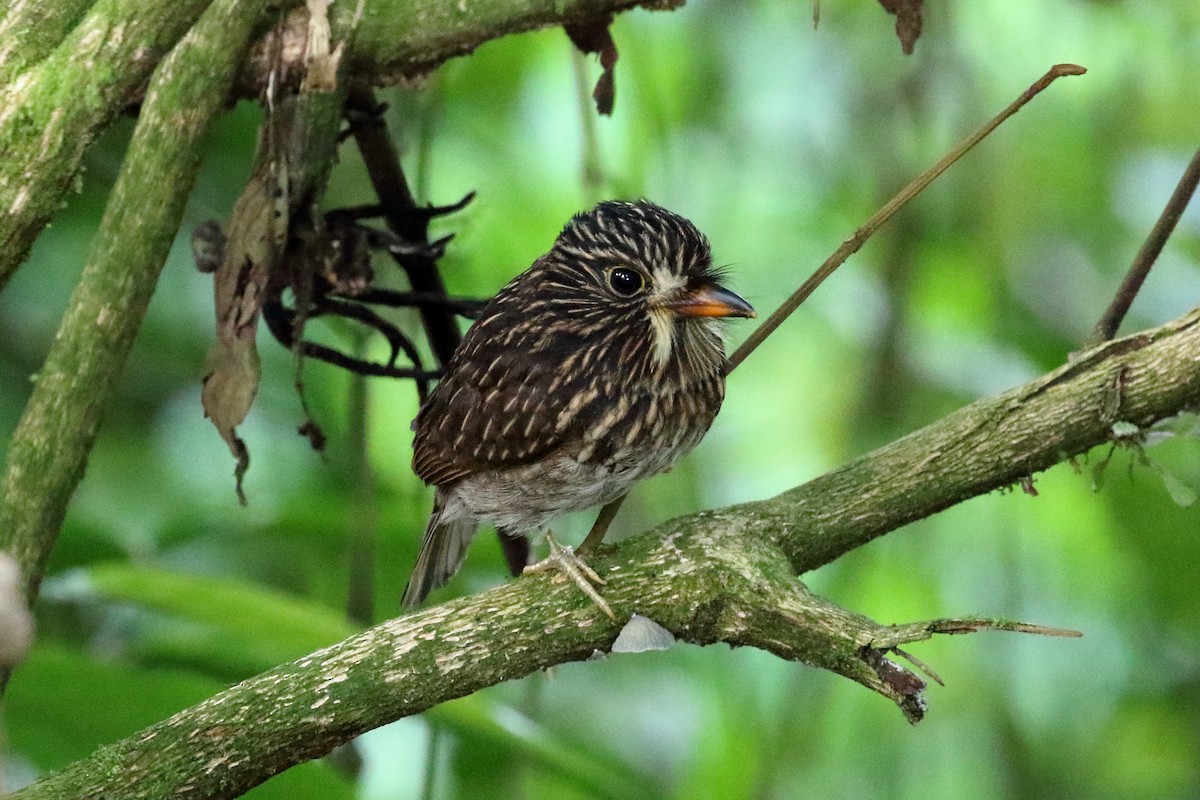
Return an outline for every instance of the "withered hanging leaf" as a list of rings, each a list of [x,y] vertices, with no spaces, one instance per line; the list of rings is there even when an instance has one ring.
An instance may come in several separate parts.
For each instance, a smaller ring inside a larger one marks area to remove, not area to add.
[[[202,404],[206,418],[210,418],[236,460],[235,473],[237,494],[240,504],[246,505],[242,482],[249,465],[249,452],[243,440],[237,436],[236,428],[244,419],[256,395],[261,374],[259,360],[253,341],[238,340],[230,344],[218,342],[210,349],[206,362],[206,373],[203,379]]]
[[[914,49],[915,43],[922,31],[922,12],[923,0],[879,0],[880,4],[887,12],[896,16],[895,30],[901,44],[902,52],[906,55],[911,55]]]
[[[201,405],[238,462],[235,472],[239,499],[246,503],[241,481],[249,465],[249,451],[236,432],[255,400],[262,376],[255,340],[258,320],[267,304],[276,304],[285,290],[291,288],[299,308],[290,337],[299,349],[312,292],[313,271],[306,272],[300,282],[284,262],[292,224],[316,208],[334,160],[344,97],[336,90],[344,42],[331,50],[327,10],[331,0],[306,0],[312,20],[306,37],[305,64],[308,71],[298,94],[277,91],[279,82],[272,79],[266,104],[268,111],[261,130],[253,173],[232,211],[223,248],[216,226],[202,226],[194,238],[198,265],[213,264],[212,248],[224,249],[214,279],[217,341],[207,355]],[[317,447],[319,427],[306,432]],[[281,54],[276,51],[272,70],[280,68]],[[356,26],[363,8],[360,1],[353,20]]]
[[[201,397],[205,416],[210,418],[237,461],[235,472],[239,501],[246,504],[241,481],[249,465],[249,453],[244,442],[237,436],[236,428],[245,418],[257,393],[261,376],[260,362],[255,345],[255,335],[271,266],[280,250],[279,232],[285,230],[286,203],[279,203],[278,177],[255,172],[233,209],[221,264],[214,276],[214,291],[217,341],[208,353]]]
[[[618,57],[618,53],[610,32],[610,26],[613,20],[612,15],[606,15],[591,21],[564,25],[564,29],[576,48],[584,54],[597,53],[603,70],[597,81],[593,94],[598,113],[611,116],[615,101],[615,83],[614,70]]]

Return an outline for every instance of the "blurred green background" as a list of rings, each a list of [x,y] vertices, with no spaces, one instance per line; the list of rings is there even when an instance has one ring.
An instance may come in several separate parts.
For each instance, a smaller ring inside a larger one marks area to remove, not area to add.
[[[1200,141],[1200,4],[1189,2],[926,2],[926,28],[912,57],[903,57],[888,18],[875,3],[825,0],[817,31],[806,3],[695,0],[674,13],[635,12],[618,18],[615,117],[595,120],[586,97],[599,70],[593,58],[579,63],[561,30],[511,37],[447,64],[416,91],[388,90],[389,117],[422,200],[448,202],[477,189],[477,201],[436,228],[457,234],[442,265],[453,293],[486,297],[545,250],[569,215],[603,197],[647,197],[691,218],[710,238],[735,290],[768,312],[891,194],[1058,61],[1083,64],[1089,75],[1061,80],[992,136],[885,228],[731,378],[727,403],[706,441],[680,467],[637,488],[609,535],[626,536],[682,513],[775,495],[952,410],[1056,367],[1088,334]],[[1015,490],[978,498],[864,547],[805,579],[836,602],[886,623],[973,613],[1082,629],[1079,641],[992,634],[936,640],[912,649],[947,681],[928,690],[932,713],[915,729],[888,703],[846,680],[748,650],[680,645],[668,652],[571,665],[483,692],[362,737],[354,754],[297,767],[250,793],[255,798],[794,798],[1187,798],[1200,796],[1200,508],[1179,505],[1200,482],[1200,446],[1180,436],[1150,450],[1151,468],[1118,451],[1095,492],[1093,468],[1109,451],[1037,476],[1038,498]],[[242,433],[252,452],[247,509],[237,506],[228,451],[200,412],[199,375],[213,332],[210,278],[193,269],[186,235],[205,218],[225,218],[248,172],[259,110],[243,102],[218,127],[179,238],[65,524],[38,607],[39,642],[12,682],[4,706],[6,783],[22,784],[263,669],[346,635],[350,586],[372,598],[375,621],[395,614],[432,498],[409,471],[414,389],[403,382],[359,381],[316,362],[306,366],[309,405],[330,439],[323,457],[294,432],[302,418],[287,353],[262,333],[263,387]],[[0,299],[0,427],[7,442],[81,267],[133,124],[121,121],[89,153],[85,180]],[[1126,322],[1126,332],[1177,317],[1200,298],[1200,207],[1186,214]],[[504,579],[500,554],[492,536],[480,536],[461,575],[439,597],[480,590]],[[329,194],[330,207],[371,201],[358,153],[345,146]],[[385,351],[346,326],[314,324],[313,334],[340,347]],[[583,535],[590,513],[558,526],[567,541]],[[394,269],[379,261],[380,280],[401,285]],[[754,323],[731,325],[731,340],[741,341]],[[372,566],[352,579],[354,559]]]

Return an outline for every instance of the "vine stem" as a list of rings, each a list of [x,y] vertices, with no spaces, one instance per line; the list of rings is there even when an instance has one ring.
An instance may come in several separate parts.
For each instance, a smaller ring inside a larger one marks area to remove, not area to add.
[[[806,300],[816,288],[865,243],[879,228],[951,166],[1005,121],[1059,77],[1085,74],[1085,68],[1072,64],[1059,64],[1052,67],[1006,108],[963,140],[927,170],[909,183],[874,214],[833,252],[820,267],[759,326],[730,356],[728,372],[732,372]]]

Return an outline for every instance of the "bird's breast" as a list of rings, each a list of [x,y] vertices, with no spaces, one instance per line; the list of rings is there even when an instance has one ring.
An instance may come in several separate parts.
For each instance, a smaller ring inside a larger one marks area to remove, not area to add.
[[[516,467],[479,472],[461,480],[453,489],[457,499],[476,519],[518,532],[539,532],[563,514],[605,504],[627,493],[638,481],[666,470],[698,444],[712,423],[723,397],[723,379],[718,375],[686,391],[658,393],[628,393],[606,397],[603,408],[579,434],[557,452],[538,461]]]

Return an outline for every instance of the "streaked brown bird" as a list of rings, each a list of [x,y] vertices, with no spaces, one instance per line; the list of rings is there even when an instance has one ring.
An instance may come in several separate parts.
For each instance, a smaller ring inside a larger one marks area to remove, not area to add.
[[[721,285],[707,239],[687,220],[653,203],[610,201],[572,218],[548,252],[504,287],[484,308],[453,356],[443,378],[415,419],[413,470],[437,492],[414,572],[402,600],[405,607],[414,607],[458,570],[479,524],[497,526],[512,573],[519,574],[528,562],[529,536],[543,534],[551,520],[565,513],[612,502],[624,496],[638,480],[667,470],[701,441],[722,404],[727,363],[719,323],[723,317],[754,317],[751,305]],[[576,557],[550,539],[552,555],[576,558],[575,566],[599,581]],[[607,613],[612,613],[576,572],[573,576]]]

